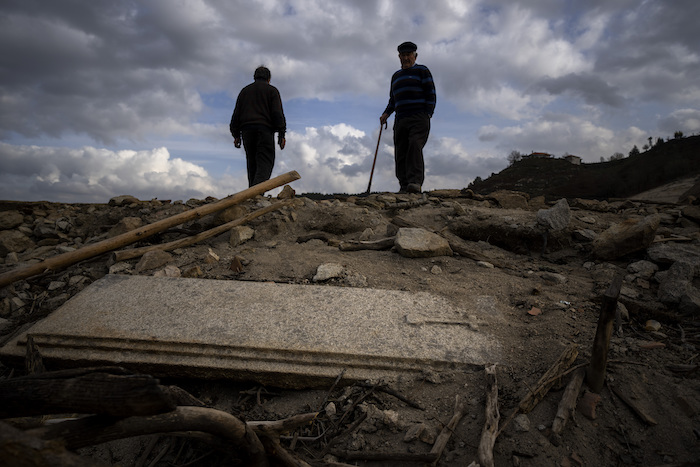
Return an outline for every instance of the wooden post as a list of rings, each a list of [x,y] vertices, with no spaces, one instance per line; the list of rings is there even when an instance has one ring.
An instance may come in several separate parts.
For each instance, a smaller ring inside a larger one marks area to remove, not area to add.
[[[500,416],[498,405],[498,388],[497,383],[496,364],[485,368],[488,386],[486,401],[485,414],[486,418],[477,452],[479,463],[482,467],[492,467],[495,465],[493,455],[493,449],[498,433],[498,427]]]
[[[204,205],[200,207],[142,227],[94,244],[88,245],[75,251],[62,254],[52,257],[38,263],[10,271],[0,275],[0,288],[7,286],[18,280],[25,279],[44,272],[60,269],[71,265],[83,260],[111,251],[147,238],[162,231],[193,219],[202,217],[226,208],[280,186],[301,178],[297,171],[292,171],[261,183],[214,203]]]
[[[622,284],[622,276],[617,275],[603,296],[603,301],[594,339],[590,364],[586,372],[586,383],[592,392],[598,394],[604,386],[606,368],[610,339],[612,334],[616,308]]]

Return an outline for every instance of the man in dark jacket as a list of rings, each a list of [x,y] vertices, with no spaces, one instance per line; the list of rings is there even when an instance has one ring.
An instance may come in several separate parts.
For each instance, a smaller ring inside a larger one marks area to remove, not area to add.
[[[430,130],[430,121],[436,105],[436,93],[432,75],[426,66],[416,64],[417,46],[411,42],[405,42],[398,46],[401,69],[392,75],[389,103],[380,118],[380,123],[384,125],[392,112],[396,112],[394,127],[395,168],[400,187],[399,193],[421,193],[425,176],[424,169],[423,148],[427,141]]]
[[[270,84],[271,74],[268,68],[261,66],[254,71],[254,82],[240,90],[230,124],[230,131],[234,139],[235,148],[240,148],[242,140],[246,155],[249,187],[270,179],[275,160],[274,133],[278,132],[278,142],[280,149],[284,149],[286,142],[285,138],[286,124],[281,98],[278,90]]]

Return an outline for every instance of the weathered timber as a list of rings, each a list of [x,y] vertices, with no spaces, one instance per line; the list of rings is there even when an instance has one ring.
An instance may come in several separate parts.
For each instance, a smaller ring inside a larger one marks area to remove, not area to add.
[[[625,393],[614,386],[609,385],[611,391],[627,405],[643,422],[650,426],[657,425],[658,422],[651,416],[644,411],[632,398],[628,397]]]
[[[142,417],[137,416],[118,419],[110,416],[97,415],[71,420],[25,431],[27,434],[46,440],[55,440],[63,443],[68,449],[73,450],[114,440],[144,435],[189,431],[200,431],[212,434],[224,439],[236,447],[246,447],[246,424],[231,414],[214,409],[199,407],[178,407],[173,411],[161,414]]]
[[[395,237],[389,237],[374,241],[344,241],[339,244],[339,249],[343,251],[378,250],[384,250],[389,249],[394,246],[395,241]]]
[[[93,257],[142,240],[176,225],[219,211],[239,203],[247,199],[293,181],[301,178],[296,171],[291,171],[211,204],[207,204],[199,207],[142,227],[94,244],[84,246],[78,250],[58,255],[37,263],[0,274],[0,288],[19,280],[28,278],[42,273],[46,271],[54,271]]]
[[[291,200],[279,202],[252,212],[240,218],[192,236],[180,239],[163,244],[117,251],[113,253],[113,258],[115,262],[127,260],[141,256],[147,252],[155,250],[159,250],[168,251],[188,246],[224,233],[232,228],[246,223],[269,212],[274,211],[291,204]]]
[[[485,368],[488,387],[486,395],[485,416],[485,422],[477,452],[477,456],[482,467],[494,467],[493,449],[498,433],[498,427],[500,416],[498,405],[498,391],[496,365]]]
[[[50,414],[67,413],[102,414],[122,417],[136,415],[152,415],[170,411],[175,408],[175,404],[158,383],[158,380],[149,375],[133,375],[113,374],[98,368],[90,372],[76,376],[63,372],[49,372],[31,377],[21,377],[0,381],[0,418],[21,417]]]
[[[590,364],[586,372],[586,382],[588,386],[593,393],[600,393],[605,381],[606,368],[610,339],[612,334],[616,308],[622,284],[622,276],[618,275],[613,280],[611,284],[604,294],[592,350]]]
[[[436,457],[434,461],[432,461],[432,465],[435,466],[440,458],[448,442],[457,426],[464,415],[466,410],[466,405],[463,399],[465,399],[458,394],[455,398],[455,406],[453,414],[449,422],[445,425],[436,439],[431,449],[430,454],[434,454]]]
[[[253,429],[256,433],[272,437],[279,437],[281,434],[292,431],[302,426],[312,423],[318,415],[318,412],[299,414],[282,420],[272,421],[250,421],[246,424]]]
[[[421,199],[413,201],[401,202],[386,205],[385,208],[388,210],[392,210],[407,209],[420,206],[425,205],[429,203],[429,201],[425,195]]]
[[[572,374],[571,379],[566,388],[559,404],[555,418],[552,425],[552,432],[556,435],[560,434],[569,419],[573,414],[576,407],[576,403],[580,392],[585,374],[585,370],[582,367]]]
[[[551,388],[557,381],[563,372],[574,362],[578,355],[578,346],[575,344],[570,344],[562,353],[555,362],[540,379],[534,389],[530,391],[521,401],[519,405],[520,411],[525,414],[530,412],[545,396]]]
[[[509,416],[502,425],[497,434],[498,437],[518,413],[528,413],[543,399],[554,384],[567,373],[567,368],[574,362],[578,355],[578,346],[575,344],[570,344],[562,353],[555,362],[540,379],[535,387],[528,390],[528,392]]]

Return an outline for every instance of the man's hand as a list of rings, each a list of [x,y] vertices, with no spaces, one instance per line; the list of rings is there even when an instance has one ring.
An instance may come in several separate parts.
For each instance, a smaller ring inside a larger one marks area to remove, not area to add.
[[[385,113],[380,116],[380,124],[386,126],[388,118],[389,118],[389,114],[388,114]]]
[[[280,137],[279,139],[278,137],[278,144],[281,150],[283,150],[284,149],[286,144],[286,140],[284,137]]]
[[[234,145],[236,148],[240,148],[241,146],[241,138],[234,138]]]

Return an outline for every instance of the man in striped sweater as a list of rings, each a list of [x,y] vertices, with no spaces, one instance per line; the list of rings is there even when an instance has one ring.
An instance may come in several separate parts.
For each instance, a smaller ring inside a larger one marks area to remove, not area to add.
[[[396,112],[394,126],[395,170],[400,186],[399,193],[421,193],[425,175],[424,170],[423,148],[427,141],[430,130],[430,121],[436,105],[436,92],[432,76],[427,66],[416,64],[417,46],[411,42],[404,42],[397,47],[402,68],[392,75],[389,103],[380,118],[380,124],[385,125],[391,113]]]

